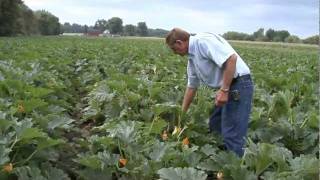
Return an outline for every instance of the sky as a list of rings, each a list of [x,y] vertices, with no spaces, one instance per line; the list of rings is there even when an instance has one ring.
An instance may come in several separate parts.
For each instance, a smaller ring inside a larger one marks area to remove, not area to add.
[[[46,10],[57,16],[62,24],[66,22],[72,23],[92,25],[99,19],[103,19],[107,20],[113,17],[120,17],[123,21],[123,25],[130,24],[137,25],[138,22],[146,22],[148,28],[160,28],[170,30],[175,27],[179,27],[192,33],[203,32],[212,32],[222,34],[228,31],[234,31],[247,33],[251,34],[261,28],[267,29],[271,28],[275,30],[287,30],[292,34],[304,38],[314,35],[319,34],[319,4],[318,0],[226,0],[131,0],[23,0],[27,6],[33,10]]]

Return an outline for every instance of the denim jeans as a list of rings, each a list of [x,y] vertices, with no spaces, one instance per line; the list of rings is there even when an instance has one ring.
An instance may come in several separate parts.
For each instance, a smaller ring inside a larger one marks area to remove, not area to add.
[[[235,152],[239,157],[243,156],[244,150],[245,140],[247,132],[248,127],[248,123],[251,111],[252,102],[253,94],[253,83],[250,75],[245,75],[237,78],[233,81],[230,87],[228,102],[220,107],[214,107],[214,111],[210,117],[209,126],[211,132],[216,132],[221,135],[223,139],[224,145],[227,150]]]

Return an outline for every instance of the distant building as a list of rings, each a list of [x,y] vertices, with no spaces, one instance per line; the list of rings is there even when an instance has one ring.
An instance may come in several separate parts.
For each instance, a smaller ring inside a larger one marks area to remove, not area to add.
[[[102,31],[94,29],[89,29],[87,33],[64,33],[60,35],[67,36],[96,36],[111,37],[120,37],[120,35],[112,34],[111,34],[109,30],[106,30],[102,32]]]
[[[82,36],[85,34],[81,33],[64,33],[60,35],[67,36]]]
[[[111,35],[109,30],[104,30],[106,31],[102,31],[104,32],[98,36],[109,37],[111,36]]]
[[[100,36],[103,32],[99,30],[93,29],[89,29],[87,33],[84,34],[87,36]]]

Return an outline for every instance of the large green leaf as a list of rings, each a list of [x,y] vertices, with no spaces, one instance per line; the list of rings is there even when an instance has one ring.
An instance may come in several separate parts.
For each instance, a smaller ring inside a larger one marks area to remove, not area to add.
[[[172,103],[171,102],[167,102],[167,103],[160,104],[156,104],[153,108],[154,112],[156,115],[160,115],[161,113],[168,112],[179,112],[180,108],[180,106]]]
[[[48,163],[43,163],[45,164],[42,164],[41,168],[45,177],[48,179],[46,180],[70,180],[70,179],[67,174],[60,169],[53,167]]]
[[[36,87],[29,87],[26,89],[27,93],[30,93],[30,96],[35,98],[39,98],[49,95],[49,94],[54,92],[53,90],[44,88]]]
[[[22,140],[26,140],[35,138],[46,137],[46,134],[39,129],[37,128],[28,128],[24,130],[19,138]]]
[[[9,128],[15,123],[13,122],[8,120],[2,119],[0,119],[0,134],[5,131]]]
[[[65,128],[65,129],[69,128],[71,123],[75,121],[75,120],[72,119],[66,116],[53,115],[49,115],[51,116],[48,116],[49,121],[48,124],[47,128],[52,130],[58,127]]]
[[[101,161],[100,161],[98,156],[94,155],[90,156],[85,156],[81,157],[76,161],[78,162],[82,165],[86,166],[87,167],[91,167],[89,168],[95,169],[97,170],[102,168],[102,166]]]
[[[116,137],[120,139],[122,141],[128,144],[132,142],[138,140],[136,139],[137,133],[136,129],[138,123],[134,121],[121,121],[116,127],[112,129],[108,129],[107,131],[110,132],[110,136],[112,137]]]
[[[27,113],[31,112],[36,109],[39,108],[44,107],[48,105],[48,103],[41,99],[39,99],[33,98],[35,99],[26,100],[25,99],[22,103],[25,109],[26,114]]]
[[[161,158],[165,155],[166,151],[168,148],[168,146],[163,142],[156,141],[156,142],[152,148],[152,151],[149,156],[150,156],[151,159],[155,161],[161,161]]]
[[[203,152],[206,156],[210,156],[216,154],[216,149],[213,148],[212,145],[207,144],[201,147],[201,152]]]
[[[163,129],[163,128],[167,126],[167,122],[164,120],[160,118],[155,118],[153,122],[151,123],[146,123],[147,125],[146,127],[149,131],[149,133],[159,134],[162,133]]]
[[[100,161],[102,164],[102,169],[106,166],[114,166],[114,167],[118,164],[120,157],[120,155],[116,154],[110,154],[109,152],[105,151],[101,152],[99,152],[97,156]]]
[[[300,156],[290,160],[289,162],[291,166],[291,168],[295,174],[301,175],[306,177],[310,177],[317,178],[319,174],[320,165],[319,164],[319,159],[311,155],[302,155]]]
[[[112,172],[106,171],[108,172],[100,171],[102,170],[97,170],[86,168],[88,169],[85,169],[77,171],[77,172],[79,175],[81,179],[90,180],[112,180]]]
[[[19,180],[47,180],[41,173],[40,169],[36,167],[32,166],[21,166],[23,167],[18,167],[14,169],[14,173],[17,175]]]
[[[276,163],[278,171],[282,171],[287,169],[287,165],[286,162],[290,159],[292,158],[292,153],[287,149],[282,147],[278,147],[274,145],[265,143],[261,143],[255,144],[251,142],[245,152],[245,161],[247,166],[254,168],[257,175],[259,175],[263,173],[266,169]]]
[[[65,142],[61,139],[56,139],[46,138],[43,138],[39,139],[37,144],[38,146],[37,148],[40,150],[54,146],[64,143]]]
[[[9,154],[11,151],[11,149],[10,148],[6,148],[5,145],[1,145],[0,143],[0,166],[5,164],[6,163],[10,161]]]
[[[168,168],[163,168],[157,171],[160,176],[160,178],[162,178],[166,180],[206,180],[207,176],[207,175],[204,171],[193,169],[195,168],[179,168],[181,167],[175,168],[172,167]]]

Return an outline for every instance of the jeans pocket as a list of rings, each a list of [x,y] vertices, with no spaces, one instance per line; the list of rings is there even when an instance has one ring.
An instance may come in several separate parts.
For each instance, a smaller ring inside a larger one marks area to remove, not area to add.
[[[242,82],[241,82],[240,86],[242,86],[244,88],[252,88],[253,86],[253,82],[250,80]]]

